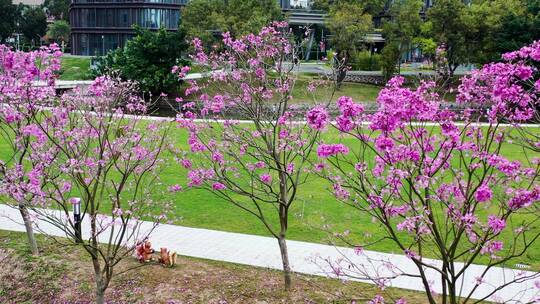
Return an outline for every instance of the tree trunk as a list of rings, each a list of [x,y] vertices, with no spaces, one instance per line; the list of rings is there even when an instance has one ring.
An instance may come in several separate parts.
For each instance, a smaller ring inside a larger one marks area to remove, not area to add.
[[[340,51],[336,54],[337,59],[335,58],[337,66],[336,84],[336,88],[338,89],[340,88],[342,83],[345,79],[346,77],[348,60],[349,60],[348,52]]]
[[[104,296],[106,288],[105,279],[104,281],[103,275],[97,254],[98,254],[96,250],[94,248],[94,256],[92,257],[92,261],[94,269],[95,278],[96,290],[95,288],[96,299],[96,303],[99,304],[103,304],[105,303]]]
[[[278,241],[283,265],[284,281],[285,291],[289,291],[291,287],[291,271],[289,261],[288,252],[285,237],[283,234],[278,237]]]
[[[38,255],[39,253],[38,246],[35,237],[32,224],[29,213],[27,207],[21,204],[18,208],[22,216],[26,231],[28,243],[30,248],[31,253],[34,255]]]
[[[338,89],[341,88],[341,84],[342,84],[346,77],[346,74],[347,72],[345,68],[339,68],[338,71],[336,81],[336,85]]]
[[[96,303],[99,304],[103,304],[105,303],[104,296],[104,290],[100,288],[97,288],[96,291]]]

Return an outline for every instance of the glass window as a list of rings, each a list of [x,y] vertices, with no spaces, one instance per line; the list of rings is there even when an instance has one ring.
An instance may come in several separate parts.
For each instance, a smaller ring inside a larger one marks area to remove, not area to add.
[[[121,27],[128,27],[131,25],[129,21],[129,9],[120,9],[119,12],[118,25]]]

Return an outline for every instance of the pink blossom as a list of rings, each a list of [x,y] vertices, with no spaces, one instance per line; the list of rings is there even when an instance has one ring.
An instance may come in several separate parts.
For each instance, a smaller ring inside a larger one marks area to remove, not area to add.
[[[310,127],[314,129],[319,131],[324,129],[328,123],[329,119],[329,116],[325,108],[324,108],[320,106],[314,108],[307,112],[306,117],[307,120]]]
[[[268,185],[271,184],[272,180],[272,176],[270,174],[264,173],[266,174],[261,174],[259,177],[262,182]]]
[[[475,195],[475,199],[479,202],[486,202],[492,199],[492,192],[490,188],[485,184],[483,184],[476,190]]]
[[[517,190],[513,196],[508,203],[508,207],[513,210],[517,210],[518,209],[527,207],[540,200],[540,188],[537,188],[530,190],[521,189]]]
[[[376,138],[375,144],[376,148],[381,151],[385,151],[387,152],[393,148],[394,144],[392,139],[382,135]]]
[[[354,251],[356,255],[359,255],[363,254],[364,250],[364,248],[360,246],[355,246],[354,249]]]
[[[212,184],[212,188],[215,190],[219,190],[218,191],[226,189],[226,186],[223,184],[219,182],[216,182]]]
[[[521,80],[525,80],[531,77],[533,73],[532,67],[528,66],[521,65],[516,68],[516,74]]]
[[[168,192],[177,192],[182,191],[182,187],[180,185],[176,184],[171,186],[170,186],[168,190],[170,191]]]
[[[488,225],[493,232],[494,234],[498,234],[506,227],[506,223],[504,219],[496,217],[497,216],[491,215],[489,216],[488,217]]]
[[[368,304],[383,304],[385,303],[384,300],[383,296],[379,295],[376,295],[373,299],[368,302]]]
[[[339,199],[344,200],[348,199],[350,197],[350,193],[339,184],[337,183],[336,182],[333,186],[334,193],[335,197]]]
[[[349,150],[345,145],[341,144],[320,144],[317,150],[317,153],[319,157],[323,158],[327,158],[330,156],[335,156],[339,154],[348,154]]]
[[[342,115],[341,115],[336,118],[336,122],[339,130],[343,132],[348,132],[354,129],[356,125],[353,120],[349,117]]]
[[[501,241],[489,241],[485,243],[485,244],[481,249],[480,253],[483,254],[488,254],[492,255],[493,258],[494,256],[494,254],[502,250],[503,248],[503,242]]]
[[[347,96],[342,96],[338,98],[337,103],[339,109],[341,113],[344,117],[350,118],[354,118],[358,116],[363,113],[364,109],[362,105],[355,103],[354,102],[352,98]]]
[[[71,183],[66,181],[67,182],[62,183],[62,186],[60,191],[62,192],[60,193],[66,193],[70,191],[71,191],[72,186]]]
[[[183,167],[187,169],[190,169],[192,166],[192,162],[189,160],[187,159],[183,159],[180,161]]]

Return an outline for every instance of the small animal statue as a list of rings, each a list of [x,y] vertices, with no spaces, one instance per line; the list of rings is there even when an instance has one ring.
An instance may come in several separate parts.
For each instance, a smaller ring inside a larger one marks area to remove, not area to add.
[[[165,267],[173,267],[176,263],[177,252],[171,252],[166,248],[161,248],[160,253],[160,258],[157,260]]]
[[[139,243],[136,247],[136,254],[137,258],[141,263],[148,262],[152,260],[152,255],[155,251],[151,248],[151,243],[147,240],[142,241],[144,242]]]

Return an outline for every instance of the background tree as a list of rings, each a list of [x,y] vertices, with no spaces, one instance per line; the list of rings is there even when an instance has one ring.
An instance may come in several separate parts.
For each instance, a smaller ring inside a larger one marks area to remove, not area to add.
[[[189,2],[182,12],[182,21],[181,26],[185,31],[187,36],[190,38],[196,37],[202,40],[205,45],[209,47],[221,42],[221,33],[229,32],[234,37],[238,37],[253,32],[257,32],[264,26],[273,21],[282,19],[281,10],[276,0],[194,0]]]
[[[45,202],[38,208],[33,209],[34,215],[65,234],[69,238],[56,238],[57,242],[66,246],[80,245],[89,256],[94,272],[96,303],[105,303],[105,292],[114,275],[118,275],[116,267],[124,258],[133,256],[136,245],[148,238],[159,223],[166,219],[170,207],[166,201],[154,200],[156,182],[160,182],[159,175],[163,166],[162,153],[167,146],[170,122],[149,122],[143,118],[147,108],[143,99],[139,97],[133,83],[105,76],[96,79],[86,92],[79,92],[70,96],[65,95],[56,100],[55,107],[44,113],[43,119],[34,120],[30,133],[36,143],[30,157],[41,160],[48,165],[44,169],[57,178],[45,180],[41,187],[45,195]],[[81,205],[82,235],[76,234],[76,226],[70,213],[73,208],[73,196],[79,196]]]
[[[531,43],[540,37],[540,0],[524,0],[519,2],[517,8],[522,8],[523,12],[518,9],[504,10],[500,19],[500,25],[498,26],[498,30],[493,33],[493,41],[492,45],[494,49],[492,53],[501,54],[517,49],[523,45]],[[491,60],[499,60],[500,57],[491,56]]]
[[[381,52],[381,66],[384,78],[388,80],[393,77],[397,70],[397,63],[400,58],[401,54],[399,46],[396,42],[387,42]]]
[[[423,56],[430,60],[434,60],[435,54],[437,47],[437,43],[430,34],[432,31],[432,22],[423,22],[420,27],[420,32],[419,36],[414,39],[413,43],[419,47],[422,51]]]
[[[33,121],[42,119],[43,112],[38,107],[49,103],[55,97],[54,80],[55,73],[60,69],[60,55],[55,48],[45,49],[28,53],[12,51],[6,45],[0,45],[0,65],[1,81],[0,100],[2,104],[0,111],[0,137],[6,146],[8,158],[0,162],[0,201],[18,209],[23,219],[31,252],[36,256],[39,252],[38,247],[35,239],[31,216],[29,210],[34,206],[43,202],[44,197],[41,187],[43,180],[49,178],[44,172],[46,162],[42,159],[32,159],[28,157],[33,149],[34,139],[31,131],[36,129]],[[44,86],[37,87],[33,84],[36,79],[43,82]]]
[[[350,1],[343,0],[334,2],[331,6],[325,24],[332,34],[330,42],[335,53],[334,62],[337,71],[336,80],[338,88],[345,78],[349,61],[351,57],[351,53],[361,48],[366,34],[373,28],[372,20],[372,16],[365,5],[359,1]]]
[[[38,7],[29,7],[23,11],[21,20],[20,29],[25,38],[30,41],[34,44],[36,40],[38,41],[46,34],[47,28],[47,17],[45,13],[42,8]]]
[[[331,5],[334,1],[332,0],[314,0],[312,3],[312,9],[317,10],[319,10],[328,11]]]
[[[484,1],[472,2],[467,8],[468,14],[463,15],[463,19],[469,30],[465,33],[467,44],[466,46],[470,57],[469,62],[476,64],[483,64],[501,59],[501,54],[514,49],[519,46],[507,50],[503,50],[497,45],[499,42],[496,37],[507,30],[503,26],[503,20],[505,16],[512,15],[525,17],[526,11],[526,5],[520,0],[494,0],[490,1]],[[533,40],[525,41],[518,46],[533,42]]]
[[[98,75],[103,75],[108,74],[114,71],[118,73],[121,78],[127,80],[133,80],[138,82],[139,88],[142,92],[150,92],[155,94],[166,93],[174,93],[178,85],[177,80],[170,72],[173,66],[185,63],[181,55],[188,49],[183,31],[174,32],[170,32],[163,28],[156,31],[152,31],[136,27],[135,29],[136,35],[133,39],[129,40],[124,48],[120,48],[110,52],[98,61],[98,67],[95,73]]]
[[[422,0],[405,0],[403,1],[396,1],[392,3],[389,10],[390,18],[383,26],[383,34],[387,45],[388,43],[397,45],[399,56],[396,60],[398,67],[398,74],[400,71],[401,56],[413,49],[413,42],[419,35],[422,22],[420,14],[423,4]]]
[[[49,15],[54,17],[57,20],[64,20],[68,22],[69,22],[69,10],[70,0],[45,0],[43,4],[43,7]]]
[[[494,268],[516,263],[520,257],[533,252],[540,240],[540,159],[531,157],[519,162],[502,154],[517,126],[533,118],[539,103],[538,92],[540,85],[534,66],[540,62],[540,42],[504,56],[509,62],[491,64],[463,78],[457,98],[458,103],[472,106],[459,115],[445,107],[443,98],[434,93],[435,83],[427,82],[414,89],[403,87],[404,77],[394,77],[379,94],[377,111],[373,115],[363,114],[352,117],[350,108],[360,106],[347,97],[341,97],[337,102],[340,113],[334,126],[341,134],[339,143],[320,143],[316,151],[326,170],[321,174],[331,183],[335,197],[380,224],[385,233],[382,238],[389,239],[410,260],[409,264],[395,264],[390,260],[385,262],[384,269],[370,269],[370,263],[356,265],[346,260],[338,261],[333,268],[336,274],[369,279],[384,287],[389,280],[396,278],[416,279],[423,284],[428,303],[469,303],[475,291],[483,290],[475,301],[534,302],[535,291],[522,298],[527,289],[520,288],[525,281],[529,287],[540,277],[540,273],[508,270],[505,280],[494,285],[488,279],[496,273]],[[498,298],[498,291],[505,289],[516,292],[503,299]],[[538,144],[538,137],[525,137],[531,147]],[[481,261],[483,265],[480,272],[472,268]],[[438,279],[431,282],[429,272],[437,274]],[[513,123],[508,129],[500,124],[506,121]],[[480,121],[488,122],[483,126],[478,126]],[[434,258],[442,262],[434,262],[430,258]]]
[[[11,0],[0,0],[0,42],[4,43],[16,30],[17,8],[12,2]]]
[[[194,45],[196,63],[211,70],[224,69],[213,73],[213,77],[201,83],[191,82],[185,93],[193,102],[186,104],[178,121],[181,126],[189,131],[189,151],[179,152],[178,158],[182,166],[188,169],[188,186],[202,188],[256,217],[272,236],[278,241],[283,265],[285,287],[288,291],[291,286],[291,272],[286,241],[291,206],[295,203],[298,191],[308,176],[305,172],[306,160],[310,155],[319,133],[328,121],[328,115],[325,111],[313,112],[311,116],[317,117],[317,125],[313,131],[304,124],[294,123],[295,111],[291,101],[297,75],[294,71],[298,66],[290,63],[298,50],[291,42],[287,23],[275,23],[270,27],[263,28],[258,35],[245,36],[236,40],[225,34],[223,42],[226,48],[221,52],[204,52],[201,41],[195,38]],[[249,124],[241,124],[230,119],[228,112],[234,113],[236,119],[248,120]],[[186,69],[176,68],[180,78],[185,75]]]
[[[468,51],[468,44],[473,42],[467,41],[468,34],[471,29],[465,21],[469,13],[466,5],[460,0],[440,0],[435,2],[434,6],[427,10],[427,14],[430,32],[429,34],[436,43],[440,46],[444,46],[449,73],[449,77],[452,77],[455,71],[459,65],[468,62],[470,57]]]
[[[57,42],[60,42],[62,46],[62,51],[63,51],[66,43],[69,42],[71,29],[69,24],[66,21],[62,20],[58,20],[48,26],[47,36]]]

